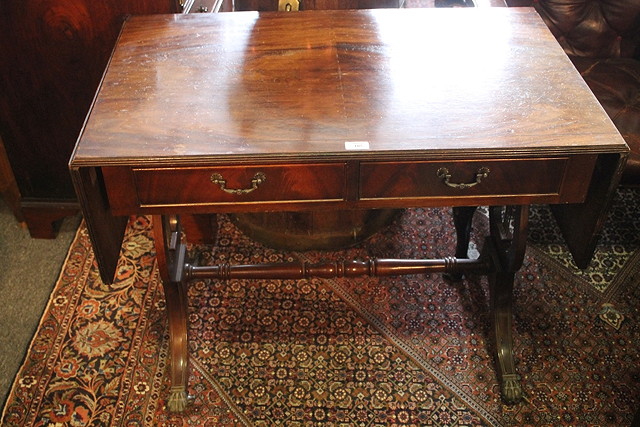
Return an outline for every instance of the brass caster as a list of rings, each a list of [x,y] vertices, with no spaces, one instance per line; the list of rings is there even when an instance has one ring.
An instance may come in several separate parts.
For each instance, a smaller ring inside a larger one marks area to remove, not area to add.
[[[502,393],[502,397],[506,404],[510,405],[519,403],[523,397],[523,392],[520,383],[520,377],[516,374],[509,374],[502,377],[502,384],[501,388]]]
[[[187,403],[187,394],[184,386],[175,386],[171,388],[169,398],[167,404],[168,410],[171,412],[182,412],[186,409]]]

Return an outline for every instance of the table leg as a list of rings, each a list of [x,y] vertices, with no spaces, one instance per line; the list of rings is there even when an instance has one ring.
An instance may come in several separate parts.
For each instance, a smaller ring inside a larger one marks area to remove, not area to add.
[[[470,207],[453,207],[453,220],[457,239],[455,257],[461,259],[468,258],[468,251],[473,217],[477,207],[474,206]],[[444,275],[446,279],[453,281],[459,281],[463,278],[463,273],[445,273]]]
[[[165,298],[167,307],[170,339],[169,345],[170,355],[170,370],[171,390],[167,405],[170,412],[182,412],[187,406],[188,356],[187,321],[187,297],[186,282],[183,276],[186,249],[182,241],[179,218],[175,216],[153,216],[155,244],[157,255],[157,262],[165,294]]]
[[[512,316],[513,287],[515,274],[522,265],[525,250],[528,218],[528,206],[510,206],[506,207],[490,207],[490,235],[487,244],[490,248],[494,266],[493,271],[489,273],[491,306],[494,323],[494,330],[498,361],[498,372],[500,376],[502,398],[506,403],[511,404],[519,402],[523,396],[520,379],[516,372],[513,355]]]

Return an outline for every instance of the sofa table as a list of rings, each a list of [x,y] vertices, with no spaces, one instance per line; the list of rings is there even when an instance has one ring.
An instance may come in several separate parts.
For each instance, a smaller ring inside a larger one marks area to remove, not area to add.
[[[127,19],[69,164],[103,280],[111,283],[128,215],[153,214],[158,264],[165,291],[169,318],[172,391],[168,407],[175,412],[185,409],[188,364],[186,287],[189,279],[341,277],[442,272],[455,277],[470,271],[489,274],[502,396],[508,402],[518,402],[522,394],[512,355],[511,299],[514,277],[524,257],[528,205],[551,204],[578,266],[588,265],[607,208],[629,149],[534,9],[430,9],[279,12],[243,12],[209,15],[158,15]],[[438,260],[368,260],[315,265],[297,264],[193,266],[186,259],[180,215],[245,212],[420,207],[453,206],[458,242],[457,256]],[[470,220],[478,205],[490,206],[490,231],[479,259],[466,259]]]

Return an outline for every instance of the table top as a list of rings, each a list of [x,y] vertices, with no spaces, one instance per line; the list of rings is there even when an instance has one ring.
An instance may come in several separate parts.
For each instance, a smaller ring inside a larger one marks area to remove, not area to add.
[[[126,22],[71,160],[71,166],[162,164],[212,160],[354,158],[407,155],[444,156],[462,152],[480,156],[500,154],[510,156],[553,154],[625,152],[624,141],[539,16],[531,8],[457,8],[453,9],[391,9],[281,13],[234,12],[217,14],[133,16]]]

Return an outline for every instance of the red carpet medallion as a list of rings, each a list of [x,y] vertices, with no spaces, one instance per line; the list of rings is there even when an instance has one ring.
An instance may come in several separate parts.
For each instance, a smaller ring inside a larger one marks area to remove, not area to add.
[[[81,227],[3,413],[3,426],[64,426],[103,425],[134,426],[299,425],[338,426],[604,425],[627,426],[640,402],[640,356],[638,244],[623,230],[626,246],[611,242],[620,237],[620,231],[607,231],[595,267],[605,266],[602,281],[595,272],[573,274],[563,249],[547,220],[546,210],[533,210],[532,245],[516,281],[515,353],[527,401],[512,407],[501,404],[492,360],[486,281],[475,276],[453,285],[436,276],[347,280],[192,282],[190,286],[191,405],[183,415],[168,414],[164,406],[167,393],[167,338],[164,303],[154,266],[154,250],[147,218],[131,219],[116,283],[108,287],[99,281],[85,228]],[[217,247],[193,246],[189,252],[201,264],[224,262],[241,263],[371,257],[438,257],[451,254],[454,241],[448,210],[407,210],[394,224],[359,247],[339,252],[286,253],[262,247],[246,238],[222,215]],[[621,218],[623,227],[640,228],[638,223],[623,220],[638,207],[637,193],[623,193],[613,215]],[[487,220],[477,214],[474,230],[475,241],[480,243]]]

